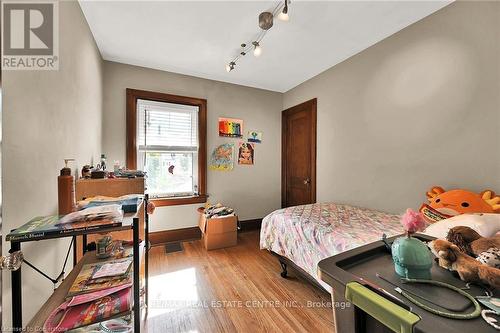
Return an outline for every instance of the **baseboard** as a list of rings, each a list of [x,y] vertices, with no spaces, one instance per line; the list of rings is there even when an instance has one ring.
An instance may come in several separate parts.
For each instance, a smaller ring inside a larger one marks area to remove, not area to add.
[[[168,230],[156,232],[149,232],[149,238],[152,246],[156,246],[163,245],[167,243],[175,242],[184,241],[196,240],[201,239],[201,232],[198,226],[192,227],[172,230]]]
[[[173,242],[181,242],[186,241],[197,240],[201,239],[201,232],[198,226],[194,227],[191,227],[179,229],[154,232],[150,232],[149,235],[151,246],[157,246],[162,245]],[[252,219],[250,220],[245,220],[239,221],[240,225],[240,232],[255,230],[259,230],[261,226],[262,219]]]
[[[240,225],[240,231],[242,232],[254,230],[259,230],[261,227],[262,219],[253,219],[249,220],[245,220],[239,221]]]

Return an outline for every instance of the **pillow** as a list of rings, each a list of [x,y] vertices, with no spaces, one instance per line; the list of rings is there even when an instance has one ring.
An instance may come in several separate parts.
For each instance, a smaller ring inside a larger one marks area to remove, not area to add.
[[[439,221],[427,227],[422,233],[438,238],[445,239],[447,234],[450,229],[456,226],[466,226],[471,228],[478,232],[482,237],[491,237],[500,231],[500,214],[494,214],[496,213],[488,214],[485,213],[481,214],[463,214]]]

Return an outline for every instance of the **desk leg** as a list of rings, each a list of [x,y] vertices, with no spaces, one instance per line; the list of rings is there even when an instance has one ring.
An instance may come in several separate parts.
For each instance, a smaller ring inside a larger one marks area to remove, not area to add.
[[[12,302],[12,323],[14,332],[22,332],[22,292],[21,271],[21,267],[17,270],[11,272],[11,280]],[[16,252],[21,250],[21,246],[20,242],[11,242],[11,246],[10,253]]]
[[[134,333],[140,333],[141,324],[140,291],[140,264],[139,241],[139,226],[140,228],[139,218],[134,218],[133,221],[133,293],[134,305],[133,309],[134,313]]]
[[[356,322],[355,309],[354,305],[347,301],[343,296],[336,292],[332,292],[332,305],[334,318],[335,328],[335,333],[350,333],[357,332]],[[351,305],[348,308],[347,305]]]
[[[87,251],[87,234],[83,234],[85,235],[82,235],[82,253],[84,256]]]
[[[74,268],[77,264],[77,237],[75,236],[72,237],[73,245],[73,266]]]

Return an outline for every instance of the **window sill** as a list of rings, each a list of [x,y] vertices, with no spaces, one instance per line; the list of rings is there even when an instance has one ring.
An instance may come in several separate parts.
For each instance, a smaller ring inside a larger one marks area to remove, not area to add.
[[[199,196],[179,197],[165,198],[161,198],[151,199],[151,200],[155,205],[157,207],[167,206],[184,205],[200,203],[204,203],[207,202],[208,195],[197,195]]]

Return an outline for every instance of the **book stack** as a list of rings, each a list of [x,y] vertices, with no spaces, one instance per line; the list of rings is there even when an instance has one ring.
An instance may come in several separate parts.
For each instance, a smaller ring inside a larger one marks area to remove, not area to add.
[[[85,326],[91,325],[122,316],[128,315],[132,307],[132,273],[131,275],[133,257],[128,256],[120,259],[112,258],[109,260],[83,265],[80,272],[69,289],[65,302],[55,309],[47,319],[44,326],[44,331],[51,332],[64,332]]]
[[[77,202],[77,209],[85,209],[93,207],[104,206],[114,204],[120,205],[124,213],[136,213],[143,197],[143,195],[139,194],[129,194],[118,197],[96,196],[87,198],[83,200]]]
[[[116,203],[112,204],[108,204],[96,206],[92,206],[75,212],[70,213],[61,217],[58,224],[62,225],[67,224],[73,224],[83,222],[108,220],[113,221],[121,221],[123,218],[123,213],[121,205]]]
[[[77,232],[94,231],[101,229],[117,227],[122,226],[123,216],[123,212],[120,205],[116,204],[95,207],[91,207],[62,216],[53,215],[51,216],[43,216],[35,217],[27,223],[11,232],[6,237],[6,241],[18,241],[35,240],[48,238],[61,237],[73,234]]]

